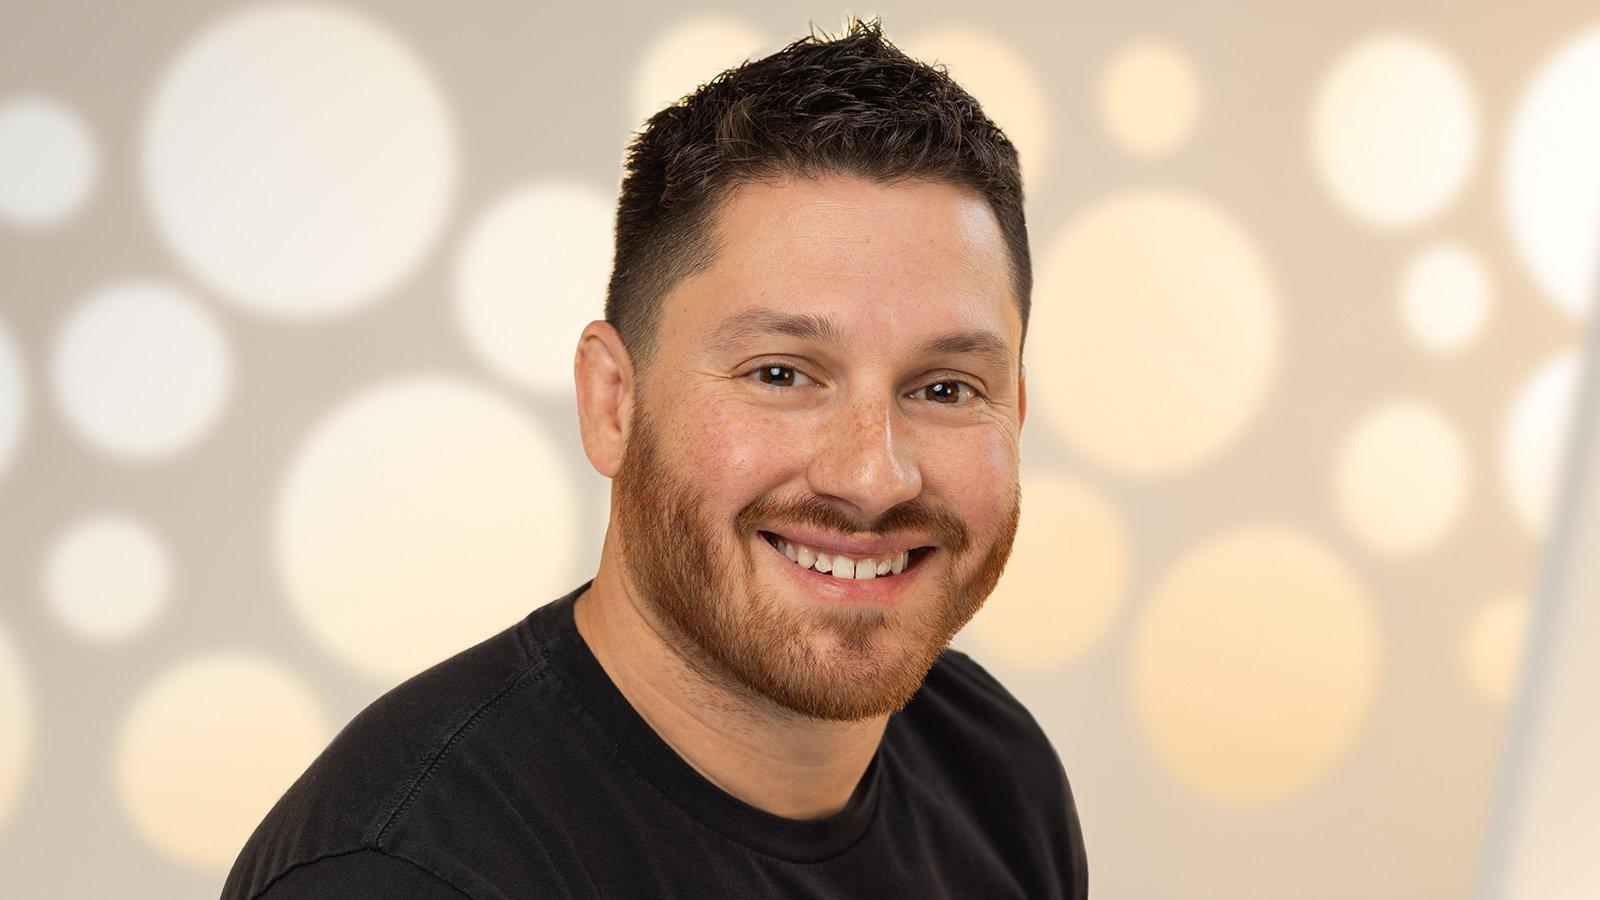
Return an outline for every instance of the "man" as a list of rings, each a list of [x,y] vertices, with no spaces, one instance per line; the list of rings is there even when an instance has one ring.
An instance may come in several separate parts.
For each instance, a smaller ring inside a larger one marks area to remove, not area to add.
[[[1031,276],[1015,149],[947,75],[902,55],[868,22],[833,40],[810,38],[730,71],[653,118],[631,144],[617,215],[615,264],[605,314],[582,333],[574,365],[584,446],[592,465],[614,480],[610,523],[596,577],[498,635],[409,680],[362,711],[275,806],[238,858],[223,892],[228,897],[818,896],[1086,897],[1088,875],[1074,800],[1059,758],[1032,717],[992,676],[947,643],[980,607],[1000,576],[1019,519],[1018,440],[1026,406],[1021,360]]]

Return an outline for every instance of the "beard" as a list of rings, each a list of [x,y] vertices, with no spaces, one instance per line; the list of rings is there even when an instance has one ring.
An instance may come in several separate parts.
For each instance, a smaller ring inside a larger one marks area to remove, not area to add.
[[[950,640],[975,615],[998,581],[1011,550],[1020,512],[1020,489],[1013,478],[1008,507],[970,574],[958,579],[955,569],[973,543],[961,520],[915,499],[895,506],[870,522],[860,521],[834,505],[813,496],[791,504],[764,497],[743,508],[731,524],[731,546],[725,524],[707,520],[705,497],[692,480],[674,471],[660,453],[656,431],[641,404],[636,404],[630,435],[615,481],[618,527],[627,576],[678,655],[712,680],[741,687],[789,711],[818,720],[853,721],[896,712],[909,702]],[[915,530],[933,535],[938,547],[918,567],[938,564],[942,569],[917,574],[931,581],[932,597],[908,597],[894,608],[841,608],[762,589],[757,576],[758,529],[785,525],[808,525],[836,532],[885,534]]]

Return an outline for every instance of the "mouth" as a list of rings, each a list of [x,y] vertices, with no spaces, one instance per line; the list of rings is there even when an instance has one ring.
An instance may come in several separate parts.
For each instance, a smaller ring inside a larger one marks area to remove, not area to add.
[[[793,542],[775,533],[760,530],[759,535],[775,553],[779,564],[808,591],[833,601],[887,606],[896,604],[917,581],[928,557],[938,551],[938,547],[924,546],[881,554],[875,557],[851,557],[828,553]]]

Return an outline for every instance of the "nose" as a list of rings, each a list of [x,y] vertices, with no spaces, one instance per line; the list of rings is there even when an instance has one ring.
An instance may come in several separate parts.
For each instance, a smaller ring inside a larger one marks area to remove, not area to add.
[[[853,506],[862,518],[872,519],[898,504],[916,497],[921,491],[921,477],[911,443],[905,435],[892,400],[863,398],[845,403],[823,427],[824,433],[820,451],[808,468],[809,487],[819,496],[836,498]]]

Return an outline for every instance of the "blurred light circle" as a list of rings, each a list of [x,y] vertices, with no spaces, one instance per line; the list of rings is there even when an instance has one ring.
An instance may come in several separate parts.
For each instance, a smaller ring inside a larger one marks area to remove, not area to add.
[[[945,65],[951,78],[978,101],[986,115],[1001,128],[1018,150],[1025,188],[1032,190],[1040,186],[1052,162],[1052,106],[1045,85],[1022,53],[994,34],[967,28],[948,28],[917,35],[898,45],[903,51],[924,62]]]
[[[1457,197],[1476,159],[1479,139],[1479,114],[1464,73],[1445,51],[1430,41],[1405,34],[1382,34],[1365,39],[1343,53],[1324,76],[1312,105],[1311,147],[1316,169],[1333,199],[1349,214],[1378,227],[1397,228],[1416,225],[1440,212]]]
[[[1121,49],[1100,79],[1098,99],[1101,118],[1110,135],[1127,152],[1137,157],[1149,159],[1169,154],[1186,139],[1192,129],[1201,105],[1201,90],[1195,73],[1186,56],[1169,42],[1148,37]]]
[[[457,264],[455,292],[457,318],[471,347],[500,376],[521,387],[571,394],[574,389],[574,359],[579,336],[589,321],[603,318],[605,294],[612,264],[614,207],[600,192],[577,184],[542,183],[526,186],[502,198],[481,215],[466,236]]]
[[[0,835],[4,834],[25,784],[32,762],[34,731],[34,700],[20,657],[4,623],[0,621]]]
[[[189,447],[210,428],[222,410],[232,382],[231,358],[225,336],[211,314],[186,293],[160,282],[140,279],[118,282],[97,290],[73,310],[59,329],[53,345],[52,374],[55,397],[72,429],[85,441],[114,456],[143,461],[167,457]]]
[[[673,104],[726,69],[762,55],[767,43],[760,33],[745,23],[718,15],[702,15],[677,23],[656,36],[640,56],[634,78],[632,127],[639,128],[655,113]]]
[[[1424,349],[1442,353],[1459,351],[1476,340],[1482,332],[1489,306],[1489,281],[1482,264],[1476,255],[1458,244],[1439,242],[1427,246],[1410,261],[1402,275],[1399,292],[1402,323],[1407,333]]]
[[[1208,202],[1173,190],[1146,189],[1119,194],[1085,212],[1045,249],[1030,326],[1029,355],[1030,395],[1074,447],[1098,463],[1125,474],[1153,477],[1189,470],[1215,457],[1234,442],[1260,407],[1276,369],[1280,338],[1276,288],[1260,248],[1238,225]]]
[[[408,676],[515,623],[541,603],[570,590],[577,546],[574,498],[559,449],[546,432],[501,395],[452,377],[416,376],[372,387],[342,402],[308,434],[294,456],[278,491],[274,536],[276,561],[294,612],[325,651],[363,673],[386,682]]]
[[[1554,510],[1555,494],[1565,456],[1577,394],[1580,359],[1576,352],[1568,352],[1544,361],[1525,380],[1514,397],[1500,436],[1500,456],[1501,470],[1509,504],[1516,518],[1532,536],[1539,537],[1545,533]]]
[[[1457,427],[1435,407],[1415,400],[1396,400],[1382,404],[1363,415],[1345,439],[1338,458],[1334,484],[1338,507],[1346,524],[1367,547],[1384,554],[1401,555],[1417,553],[1437,544],[1461,520],[1471,475],[1465,443]]]
[[[1502,706],[1511,699],[1520,680],[1528,632],[1529,605],[1525,598],[1514,594],[1508,594],[1497,598],[1479,608],[1472,616],[1463,642],[1462,661],[1469,681],[1487,701]]]
[[[326,317],[369,304],[401,282],[437,240],[454,188],[457,163],[451,112],[423,62],[398,36],[361,13],[330,5],[273,2],[232,12],[186,45],[162,77],[144,123],[142,181],[159,233],[176,256],[221,296],[254,312],[288,318]]]
[[[1155,587],[1136,630],[1130,661],[1131,688],[1140,729],[1163,768],[1197,793],[1223,804],[1256,805],[1286,802],[1328,774],[1349,753],[1368,715],[1377,683],[1379,636],[1368,597],[1347,566],[1319,543],[1289,530],[1266,526],[1232,531],[1209,539],[1178,560]]]
[[[1515,105],[1504,161],[1502,190],[1513,243],[1520,257],[1544,295],[1570,316],[1586,316],[1600,287],[1600,166],[1595,163],[1600,157],[1600,27],[1595,27],[1569,41],[1541,66]]]
[[[121,808],[144,840],[168,857],[194,868],[214,869],[231,863],[260,820],[333,736],[318,699],[296,674],[270,659],[239,653],[215,652],[175,665],[142,690],[124,717],[114,745],[113,778]]]
[[[92,136],[78,114],[58,101],[40,95],[13,96],[0,105],[0,216],[14,226],[33,229],[56,225],[78,210],[90,194],[98,174],[99,161]]]
[[[1044,669],[1077,659],[1101,643],[1124,603],[1131,572],[1132,540],[1117,508],[1090,485],[1080,480],[1051,474],[1031,474],[1023,481],[1022,514],[1012,553],[999,584],[970,624],[975,637],[1011,664]]]
[[[46,597],[57,620],[79,637],[102,643],[126,639],[145,629],[166,605],[172,579],[169,555],[164,544],[144,522],[122,513],[100,512],[77,521],[53,543],[46,560],[43,579]]]
[[[27,393],[22,362],[3,320],[0,320],[0,483],[4,480],[22,438],[27,412]]]

